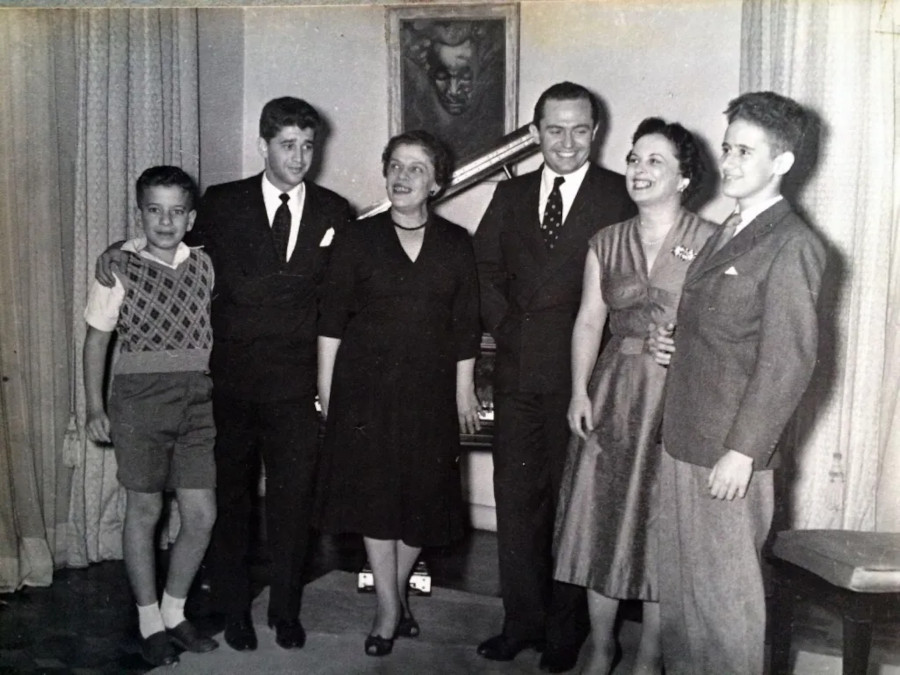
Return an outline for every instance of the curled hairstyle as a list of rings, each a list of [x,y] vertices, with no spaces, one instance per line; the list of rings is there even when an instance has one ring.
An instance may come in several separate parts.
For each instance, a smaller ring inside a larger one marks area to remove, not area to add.
[[[386,176],[391,157],[398,146],[403,145],[413,145],[421,147],[425,152],[433,164],[435,175],[435,180],[441,191],[447,186],[451,178],[453,169],[453,161],[449,150],[442,142],[429,132],[422,130],[411,130],[397,135],[391,138],[385,148],[382,155],[382,174]]]
[[[770,91],[746,93],[730,101],[725,111],[729,124],[736,120],[743,120],[761,127],[766,133],[776,153],[793,152],[801,145],[807,125],[807,116],[802,106],[792,99]]]
[[[672,145],[674,149],[674,154],[679,163],[679,170],[682,176],[690,181],[687,186],[682,192],[682,202],[686,201],[698,192],[707,173],[698,144],[692,134],[679,123],[668,123],[659,117],[649,117],[640,122],[632,138],[632,145],[645,135],[658,134],[666,138]]]
[[[180,187],[188,195],[189,209],[194,210],[197,199],[197,188],[193,179],[179,167],[166,165],[147,168],[136,181],[136,199],[139,207],[143,206],[144,191],[152,187]]]
[[[268,101],[261,112],[259,124],[259,135],[267,142],[276,136],[283,128],[295,126],[301,129],[311,129],[315,132],[319,130],[321,123],[321,119],[317,111],[306,101],[292,97],[282,97]]]
[[[581,85],[566,81],[553,85],[543,92],[535,105],[534,111],[533,124],[538,127],[543,116],[546,101],[551,100],[559,101],[566,100],[585,100],[590,103],[592,122],[595,127],[600,121],[600,104],[590,91]]]

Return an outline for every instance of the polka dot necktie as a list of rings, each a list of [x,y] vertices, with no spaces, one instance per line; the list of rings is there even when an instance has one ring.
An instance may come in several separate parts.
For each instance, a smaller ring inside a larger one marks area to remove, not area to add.
[[[565,177],[559,176],[554,179],[553,188],[549,194],[546,203],[541,228],[542,235],[546,246],[550,249],[553,249],[559,234],[563,221],[563,204],[560,189],[561,184],[565,181]]]
[[[717,252],[732,239],[735,234],[737,227],[741,224],[742,220],[741,216],[739,212],[733,212],[722,225],[716,245],[713,253]]]
[[[287,253],[291,224],[291,212],[287,203],[290,197],[287,193],[282,193],[279,197],[282,203],[275,212],[272,224],[272,235],[276,254],[282,263],[286,262],[287,258]]]

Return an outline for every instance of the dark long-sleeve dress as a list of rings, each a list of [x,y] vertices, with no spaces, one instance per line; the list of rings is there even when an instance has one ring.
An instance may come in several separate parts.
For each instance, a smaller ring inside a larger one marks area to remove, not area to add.
[[[399,539],[412,546],[444,545],[462,534],[462,506],[459,461],[460,446],[456,399],[456,362],[477,356],[480,343],[477,279],[470,237],[464,229],[432,214],[426,226],[422,247],[415,262],[403,250],[388,212],[346,227],[335,239],[322,295],[319,335],[341,339],[333,375],[319,481],[318,523],[325,532],[356,532],[375,539]]]

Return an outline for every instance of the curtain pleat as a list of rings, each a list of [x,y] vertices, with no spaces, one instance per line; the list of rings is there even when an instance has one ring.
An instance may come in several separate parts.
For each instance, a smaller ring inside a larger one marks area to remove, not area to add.
[[[878,30],[887,4],[877,0],[746,0],[743,5],[741,91],[770,89],[796,98],[819,116],[820,126],[811,150],[812,162],[798,167],[801,181],[789,174],[792,199],[831,246],[831,253],[821,300],[822,323],[819,367],[797,417],[796,431],[791,440],[795,450],[790,500],[792,525],[799,528],[900,529],[900,446],[898,435],[897,392],[900,388],[895,332],[898,318],[900,260],[895,199],[897,158],[895,121],[896,32]]]

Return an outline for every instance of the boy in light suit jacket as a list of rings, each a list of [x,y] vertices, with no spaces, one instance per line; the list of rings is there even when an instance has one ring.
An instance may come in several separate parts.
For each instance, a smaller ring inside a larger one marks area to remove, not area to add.
[[[781,196],[781,180],[791,168],[805,128],[806,114],[797,102],[772,92],[753,92],[732,100],[725,111],[728,119],[720,163],[724,194],[737,200],[737,210],[709,240],[688,271],[675,327],[670,326],[654,340],[658,362],[669,365],[663,428],[660,552],[667,558],[659,571],[664,660],[667,673],[761,675],[764,661],[765,601],[759,554],[768,535],[773,513],[773,470],[780,463],[775,446],[809,382],[816,361],[817,343],[817,302],[825,261],[825,246]]]

